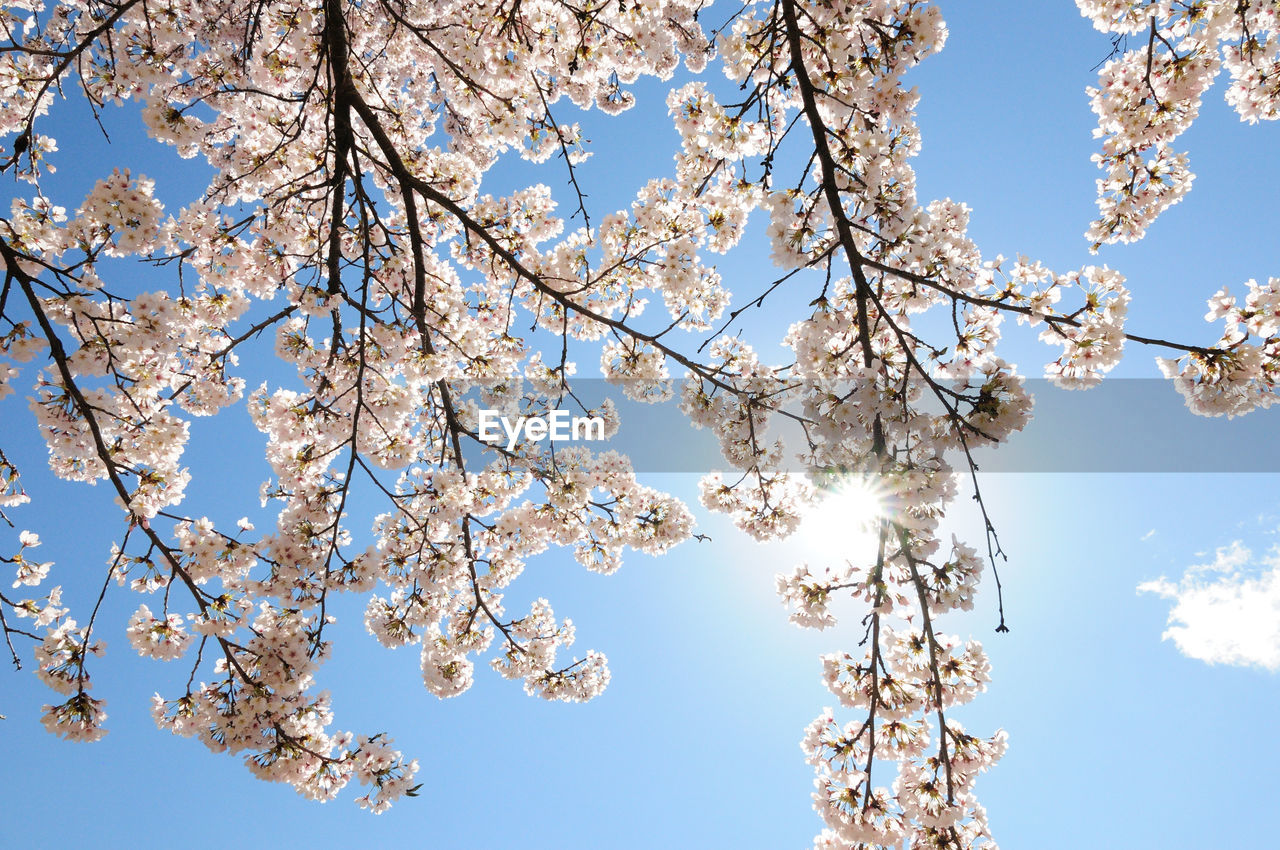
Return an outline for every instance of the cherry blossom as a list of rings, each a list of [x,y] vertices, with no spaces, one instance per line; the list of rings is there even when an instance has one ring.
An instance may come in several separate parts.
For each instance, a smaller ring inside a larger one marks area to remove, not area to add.
[[[1092,264],[1056,272],[1030,257],[985,256],[967,234],[971,209],[955,199],[919,199],[911,161],[922,145],[907,71],[945,46],[942,10],[922,0],[753,0],[729,12],[692,1],[345,2],[11,2],[0,60],[0,167],[24,181],[0,224],[0,400],[22,388],[56,476],[101,487],[120,514],[101,593],[146,596],[125,624],[63,607],[60,584],[82,578],[33,557],[39,533],[23,529],[0,549],[26,599],[0,594],[0,628],[32,649],[38,678],[66,701],[45,708],[44,726],[69,740],[95,740],[106,733],[104,703],[89,695],[105,635],[122,630],[135,652],[190,669],[188,684],[151,699],[157,726],[242,758],[253,775],[329,801],[353,781],[367,789],[355,802],[376,814],[417,791],[418,764],[385,735],[339,731],[323,684],[338,594],[362,599],[365,629],[385,648],[416,647],[424,688],[439,699],[460,697],[483,675],[518,680],[530,696],[577,703],[601,695],[612,676],[603,651],[579,648],[576,625],[545,598],[510,612],[505,596],[532,558],[556,550],[601,575],[622,569],[628,549],[658,555],[695,537],[695,514],[610,447],[482,438],[483,411],[532,419],[570,408],[620,431],[619,404],[585,402],[576,389],[596,375],[632,402],[677,405],[692,425],[714,433],[723,463],[700,481],[700,501],[758,540],[789,536],[844,477],[874,479],[881,508],[866,520],[874,550],[837,563],[785,567],[776,588],[795,625],[836,630],[858,649],[823,656],[819,675],[842,708],[823,711],[802,737],[823,829],[815,846],[994,847],[975,782],[1007,749],[1003,731],[966,732],[952,711],[978,697],[992,675],[982,644],[947,634],[940,620],[974,605],[984,571],[1005,556],[979,493],[973,450],[1003,444],[1033,413],[1024,373],[999,355],[1002,336],[1028,324],[1051,349],[1043,373],[1068,388],[1094,387],[1134,344],[1161,349],[1160,367],[1196,413],[1236,415],[1273,402],[1280,368],[1280,278],[1213,295],[1207,317],[1225,328],[1211,347],[1132,334],[1125,323],[1132,295],[1121,272]],[[1107,61],[1089,98],[1098,117],[1099,217],[1087,235],[1092,244],[1138,240],[1192,185],[1187,155],[1173,149],[1223,67],[1228,101],[1246,122],[1275,119],[1280,93],[1275,4],[1077,0],[1101,31],[1146,42]],[[97,110],[122,109],[211,176],[195,198],[125,169],[103,174],[82,198],[56,196],[49,176],[70,153],[42,131],[73,87]],[[594,209],[579,165],[594,154],[583,124],[635,108],[670,120],[679,139],[670,172],[650,176],[623,210]],[[225,527],[199,511],[200,475],[184,463],[195,420],[243,407],[263,440],[266,477]],[[713,259],[740,246],[753,215],[765,226],[774,279],[726,282]],[[741,316],[779,303],[808,305],[780,336],[785,357],[736,328]],[[984,508],[978,542],[941,539],[940,520],[962,490]],[[556,171],[561,179],[504,189],[494,167],[518,160]],[[26,509],[19,465],[0,449],[0,511]],[[669,83],[666,98],[643,104],[634,85],[643,77]]]

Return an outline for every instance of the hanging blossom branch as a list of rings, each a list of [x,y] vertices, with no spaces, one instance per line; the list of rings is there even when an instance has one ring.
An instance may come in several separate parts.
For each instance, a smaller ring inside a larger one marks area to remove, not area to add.
[[[1194,179],[1187,154],[1173,151],[1173,142],[1197,120],[1202,98],[1223,68],[1229,73],[1226,99],[1242,120],[1251,123],[1280,119],[1280,16],[1273,4],[1256,2],[1138,3],[1115,4],[1076,0],[1082,12],[1099,30],[1122,37],[1147,31],[1145,43],[1103,64],[1097,87],[1088,90],[1099,122],[1094,135],[1102,139],[1102,150],[1092,158],[1107,175],[1098,181],[1099,216],[1087,235],[1097,248],[1100,244],[1139,240],[1161,212],[1185,197]],[[1210,300],[1206,321],[1223,320],[1223,334],[1210,350],[1195,350],[1159,361],[1162,369],[1197,414],[1237,416],[1273,403],[1280,370],[1280,278],[1271,277],[1265,284],[1247,280],[1243,302],[1224,285]]]

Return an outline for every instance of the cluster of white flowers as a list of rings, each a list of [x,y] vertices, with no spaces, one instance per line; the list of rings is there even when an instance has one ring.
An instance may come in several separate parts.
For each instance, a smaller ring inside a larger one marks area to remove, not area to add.
[[[864,584],[865,580],[854,572],[852,567],[838,575],[833,573],[829,568],[824,568],[819,575],[814,575],[807,564],[797,567],[792,575],[779,574],[776,578],[776,589],[783,602],[794,609],[790,616],[790,621],[801,627],[823,629],[836,624],[836,618],[828,609],[832,591],[848,585]]]
[[[175,614],[166,614],[162,619],[153,616],[148,606],[142,604],[130,620],[126,633],[131,644],[141,656],[169,661],[178,659],[184,654],[191,640],[191,635],[185,631],[182,618]]]
[[[1100,31],[1135,38],[1143,43],[1107,62],[1100,70],[1098,87],[1088,90],[1099,121],[1095,136],[1103,139],[1102,151],[1092,158],[1106,174],[1097,181],[1100,215],[1086,235],[1095,245],[1140,240],[1157,216],[1184,196],[1194,180],[1185,154],[1175,152],[1170,145],[1197,119],[1202,97],[1224,65],[1231,79],[1226,99],[1245,122],[1280,118],[1280,14],[1273,3],[1226,0],[1186,3],[1169,0],[1077,0],[1079,9]]]
[[[809,726],[801,747],[818,772],[815,805],[827,824],[828,832],[818,838],[818,846],[837,846],[834,841],[890,847],[907,836],[934,835],[943,847],[949,832],[967,848],[988,835],[985,814],[972,795],[975,777],[1000,759],[1007,746],[1003,732],[988,740],[970,736],[954,720],[940,720],[942,731],[916,716],[935,704],[930,668],[937,667],[942,685],[941,704],[948,707],[970,700],[987,680],[988,666],[980,647],[971,641],[961,652],[952,637],[886,630],[879,635],[887,647],[882,656],[871,653],[859,661],[847,655],[824,656],[824,679],[845,706],[870,711],[872,720],[840,726],[828,708]],[[877,751],[903,765],[891,788],[871,786],[871,755]],[[932,735],[942,739],[937,758],[925,755]],[[935,642],[946,654],[936,659],[928,647]]]
[[[67,237],[69,244],[94,249],[101,247],[105,256],[120,256],[148,252],[154,245],[160,233],[162,206],[154,197],[154,182],[143,176],[134,179],[128,170],[116,170],[111,177],[99,181],[77,210],[75,218],[68,227]]]
[[[88,643],[88,628],[79,628],[75,619],[62,619],[61,612],[55,612],[55,624],[49,627],[42,642],[35,646],[36,674],[51,689],[70,698],[61,704],[44,706],[43,725],[51,732],[72,741],[97,741],[108,732],[103,724],[107,716],[103,708],[104,702],[88,695],[92,685],[85,664],[88,655],[101,656],[106,648],[102,641]],[[57,600],[51,595],[49,602],[52,607]]]
[[[1209,300],[1205,321],[1223,320],[1223,334],[1213,349],[1193,351],[1179,358],[1162,358],[1157,361],[1165,376],[1171,379],[1191,410],[1201,415],[1234,417],[1258,408],[1267,408],[1280,398],[1280,278],[1272,278],[1264,285],[1252,280],[1245,282],[1248,291],[1243,304],[1224,287]]]
[[[21,321],[14,324],[11,329],[0,337],[0,355],[8,359],[12,363],[26,363],[34,357],[48,344],[34,333],[28,321]],[[14,391],[12,381],[19,376],[19,369],[15,366],[0,361],[0,401]]]
[[[53,562],[41,562],[33,561],[24,556],[23,551],[38,547],[41,543],[38,535],[25,529],[19,534],[20,550],[11,558],[2,559],[16,565],[16,577],[12,585],[13,589],[24,585],[31,586],[38,586],[46,577]]]
[[[401,753],[391,747],[393,740],[380,736],[369,738],[361,736],[355,757],[354,773],[358,781],[363,785],[373,786],[373,791],[357,799],[358,804],[376,814],[386,811],[394,801],[406,795],[413,795],[417,789],[412,783],[418,769],[417,760],[404,761]]]
[[[1047,343],[1061,345],[1064,350],[1062,356],[1046,366],[1046,376],[1059,386],[1075,389],[1096,385],[1120,360],[1125,339],[1124,322],[1130,297],[1122,276],[1107,268],[1089,266],[1070,276],[1069,281],[1079,286],[1085,294],[1085,304],[1074,316],[1078,323],[1070,326],[1052,322],[1041,333],[1041,339]]]
[[[81,651],[67,643],[67,635],[75,626],[61,621],[69,610],[61,605],[61,586],[54,586],[41,598],[10,599],[0,591],[0,600],[19,618],[31,620],[34,628],[41,630],[54,625],[53,630],[46,633],[46,639],[37,650],[41,665],[39,674],[44,681],[60,693],[67,693],[70,685],[88,687],[88,674],[83,669]],[[40,546],[42,542],[37,534],[23,529],[18,536],[18,549],[10,556],[0,555],[0,563],[13,565],[16,574],[11,588],[39,587],[47,577],[54,562],[32,560],[26,551]],[[11,488],[17,484],[17,472],[0,458],[0,470],[8,476]],[[26,497],[19,491],[7,501],[0,501],[0,508],[21,504]],[[76,661],[75,674],[65,665],[69,661]],[[98,644],[92,651],[101,651],[102,645]]]

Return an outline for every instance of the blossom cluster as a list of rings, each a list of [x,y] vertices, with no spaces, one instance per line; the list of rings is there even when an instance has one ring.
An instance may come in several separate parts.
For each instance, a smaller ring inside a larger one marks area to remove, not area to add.
[[[1088,91],[1099,123],[1094,136],[1103,139],[1101,152],[1092,157],[1106,175],[1097,181],[1100,215],[1086,235],[1095,245],[1139,240],[1160,213],[1183,198],[1193,181],[1186,154],[1173,151],[1173,143],[1198,117],[1202,97],[1225,66],[1231,80],[1225,98],[1243,120],[1252,123],[1280,118],[1280,13],[1273,3],[1226,0],[1186,3],[1169,0],[1076,0],[1081,11],[1102,32],[1135,37],[1142,44],[1107,61],[1100,70],[1098,85]]]
[[[1243,304],[1224,287],[1209,300],[1205,321],[1223,320],[1223,335],[1212,349],[1192,351],[1180,357],[1158,359],[1164,377],[1170,378],[1192,411],[1200,415],[1236,417],[1258,408],[1266,408],[1280,399],[1277,391],[1280,387],[1280,279],[1271,277],[1265,285],[1249,279]]]

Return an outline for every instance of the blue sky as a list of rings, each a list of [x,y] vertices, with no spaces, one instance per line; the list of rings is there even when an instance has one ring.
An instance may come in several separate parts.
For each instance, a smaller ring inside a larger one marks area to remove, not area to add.
[[[415,651],[387,652],[362,630],[359,604],[343,600],[334,658],[321,672],[343,729],[387,732],[422,765],[423,795],[375,819],[343,797],[322,807],[252,779],[237,760],[157,731],[147,715],[150,694],[180,689],[186,670],[136,658],[122,630],[138,599],[115,588],[102,615],[109,655],[95,667],[95,694],[108,700],[110,735],[96,745],[70,745],[43,733],[37,718],[51,694],[28,673],[0,674],[0,746],[6,846],[60,846],[79,840],[106,847],[179,840],[198,848],[238,841],[331,847],[400,843],[483,848],[804,847],[820,825],[808,802],[812,776],[797,747],[804,725],[835,699],[820,685],[818,654],[852,647],[854,628],[807,634],[789,625],[773,593],[773,574],[822,555],[816,538],[759,547],[701,509],[697,511],[710,543],[688,543],[660,559],[632,555],[614,577],[589,575],[564,555],[540,556],[512,588],[509,610],[541,595],[578,625],[578,649],[597,648],[609,655],[614,680],[602,698],[583,706],[544,704],[482,668],[470,693],[443,703],[422,689]],[[1238,540],[1257,555],[1246,567],[1190,573],[1187,586],[1265,575],[1280,519],[1276,472],[1263,474],[991,474],[983,489],[1010,559],[1002,571],[1011,634],[993,634],[995,597],[987,585],[974,613],[946,621],[948,631],[981,639],[993,660],[993,683],[959,718],[971,732],[1009,731],[1010,753],[977,787],[997,838],[1005,848],[1266,846],[1272,835],[1277,677],[1263,668],[1204,663],[1161,638],[1172,602],[1136,588],[1164,575],[1173,583]],[[1129,328],[1206,344],[1218,331],[1202,321],[1205,300],[1220,287],[1280,273],[1272,201],[1280,191],[1279,126],[1242,126],[1213,90],[1198,124],[1180,140],[1198,177],[1190,196],[1160,219],[1144,242],[1088,255],[1083,233],[1094,213],[1093,118],[1083,91],[1110,45],[1069,3],[944,3],[951,34],[946,49],[909,76],[920,89],[924,148],[917,165],[921,198],[954,197],[973,207],[971,235],[987,253],[1027,254],[1060,271],[1102,261],[1124,271],[1134,294]],[[105,490],[52,481],[20,393],[0,404],[6,452],[28,460],[23,479],[33,503],[12,513],[16,523],[40,532],[57,581],[81,599],[95,595],[119,521]],[[262,442],[242,410],[193,425],[189,511],[229,522],[256,510]],[[599,213],[620,206],[651,173],[665,173],[676,137],[665,121],[661,86],[643,85],[636,112],[588,128],[597,151],[586,172]],[[101,156],[60,161],[67,187],[129,162],[165,185],[187,167],[170,150],[132,140],[121,122]],[[1006,325],[1005,355],[1034,377],[1051,354],[1027,329]],[[720,264],[745,294],[768,282],[746,251]],[[1248,458],[1268,430],[1256,423],[1214,434]],[[1080,426],[1080,438],[1121,447],[1144,440],[1140,421],[1124,434]],[[1116,373],[1130,379],[1157,375],[1148,352],[1133,350]],[[696,503],[695,475],[668,475],[648,481]],[[963,497],[948,524],[975,543],[980,525]],[[225,463],[228,444],[247,458],[243,466]],[[561,192],[562,176],[548,169],[541,178]],[[74,138],[70,124],[59,135],[65,152]]]

